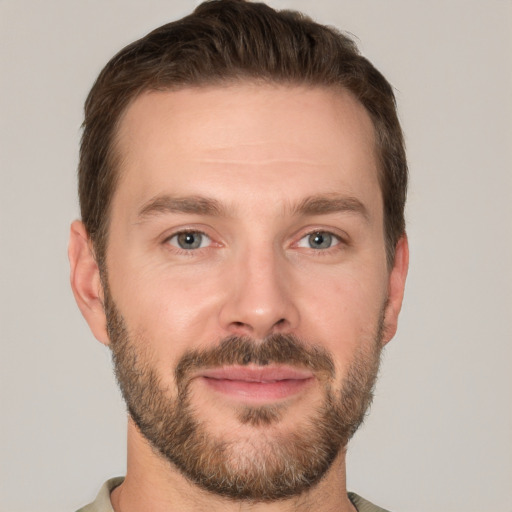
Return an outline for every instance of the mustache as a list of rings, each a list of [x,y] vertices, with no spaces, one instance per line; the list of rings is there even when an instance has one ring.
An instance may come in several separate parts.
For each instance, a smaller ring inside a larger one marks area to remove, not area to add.
[[[318,378],[327,379],[334,379],[335,369],[333,358],[324,348],[306,343],[293,334],[272,334],[261,341],[257,341],[249,337],[231,336],[223,339],[217,346],[207,349],[189,351],[181,357],[175,369],[175,378],[178,386],[185,385],[188,376],[193,372],[198,370],[226,366],[237,365],[246,366],[250,364],[261,366],[266,366],[270,364],[286,364],[311,370]]]

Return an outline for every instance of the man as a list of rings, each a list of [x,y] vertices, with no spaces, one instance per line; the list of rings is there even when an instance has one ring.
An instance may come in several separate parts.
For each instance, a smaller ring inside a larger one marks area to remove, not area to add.
[[[190,16],[160,28],[122,50],[104,68],[87,98],[79,171],[79,191],[82,219],[72,224],[70,241],[71,283],[79,307],[97,339],[111,348],[117,377],[129,412],[127,477],[110,480],[86,511],[310,511],[382,511],[345,488],[345,449],[370,404],[382,348],[395,334],[408,265],[408,250],[403,217],[407,176],[406,159],[391,86],[344,35],[293,12],[277,12],[265,5],[234,0],[202,3]]]

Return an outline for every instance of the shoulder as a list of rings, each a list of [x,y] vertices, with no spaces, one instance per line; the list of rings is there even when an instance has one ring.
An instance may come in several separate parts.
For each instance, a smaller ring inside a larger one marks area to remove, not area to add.
[[[356,508],[358,512],[389,512],[387,510],[377,506],[358,495],[354,493],[350,492],[348,494],[349,498],[353,504]]]
[[[77,512],[114,512],[111,503],[110,498],[110,494],[113,489],[118,486],[124,481],[124,477],[117,477],[110,479],[104,483],[99,492],[95,500],[91,503],[79,509]]]

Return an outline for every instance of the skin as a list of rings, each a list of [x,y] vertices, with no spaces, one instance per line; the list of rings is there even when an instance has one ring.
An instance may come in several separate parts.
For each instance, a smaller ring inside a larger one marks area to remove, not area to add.
[[[373,127],[368,113],[348,92],[335,89],[241,83],[236,85],[144,93],[131,104],[122,120],[118,135],[118,150],[122,156],[121,177],[113,199],[107,253],[108,278],[111,294],[131,333],[139,339],[171,397],[176,394],[172,372],[180,356],[188,349],[210,347],[228,335],[248,336],[256,342],[272,333],[291,333],[321,346],[332,355],[335,365],[335,386],[337,390],[359,350],[370,349],[380,315],[384,311],[383,345],[394,336],[402,300],[408,263],[408,248],[405,236],[398,242],[393,268],[386,266],[382,197],[378,182]],[[155,453],[129,419],[127,478],[112,494],[115,512],[142,510],[218,511],[242,510],[261,511],[318,510],[319,502],[323,511],[353,511],[345,490],[345,449],[318,485],[299,497],[272,503],[240,504],[211,495],[191,484],[172,466]],[[90,241],[81,222],[72,224],[70,241],[71,283],[78,304],[96,338],[108,346],[101,281]],[[214,436],[228,436],[257,451],[264,427],[239,424],[236,407],[255,398],[223,394],[198,378],[191,386],[192,402]],[[293,430],[321,399],[320,386],[314,379],[303,389],[281,399],[267,399],[284,405],[286,412],[279,424],[268,428],[265,435],[285,434]],[[169,208],[169,198],[198,198],[214,201],[221,211],[179,211]],[[185,229],[207,234],[198,250],[180,249],[175,234]],[[333,233],[331,248],[311,248],[308,235],[312,232]],[[329,208],[298,208],[311,198],[322,198]]]

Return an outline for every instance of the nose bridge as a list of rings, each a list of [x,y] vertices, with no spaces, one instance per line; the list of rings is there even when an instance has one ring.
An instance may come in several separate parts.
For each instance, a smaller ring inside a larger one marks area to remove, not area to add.
[[[270,244],[251,245],[240,250],[234,257],[231,282],[226,300],[221,313],[221,319],[224,329],[232,334],[247,335],[258,338],[262,338],[274,332],[288,332],[297,326],[299,315],[292,296],[291,283],[288,277],[287,261],[278,249]]]

